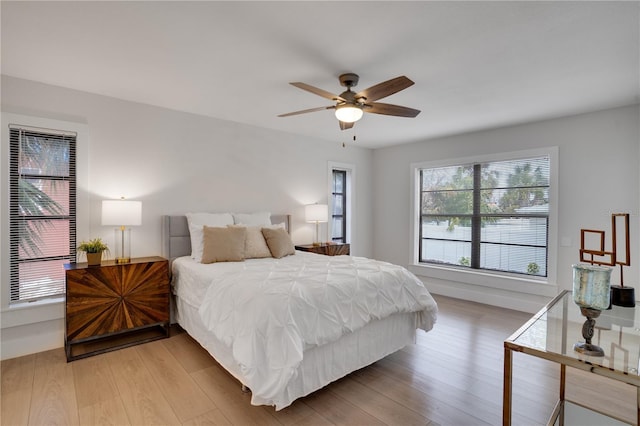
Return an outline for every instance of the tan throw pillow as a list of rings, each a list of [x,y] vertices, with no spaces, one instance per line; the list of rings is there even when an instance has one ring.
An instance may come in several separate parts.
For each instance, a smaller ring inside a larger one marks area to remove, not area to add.
[[[281,258],[285,256],[295,254],[295,248],[287,231],[282,228],[262,228],[262,233],[273,258]]]
[[[245,246],[246,228],[242,227],[212,227],[204,226],[203,231],[203,248],[202,263],[226,262],[233,261],[243,261],[245,253]]]
[[[246,229],[245,248],[245,259],[258,258],[263,258],[272,257],[271,253],[259,226],[232,225],[228,225],[228,227],[240,227]]]

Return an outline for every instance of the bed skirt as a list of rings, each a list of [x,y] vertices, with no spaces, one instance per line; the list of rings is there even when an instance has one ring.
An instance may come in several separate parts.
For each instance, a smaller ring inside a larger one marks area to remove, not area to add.
[[[320,346],[314,346],[305,350],[303,360],[298,367],[296,374],[281,393],[272,399],[265,399],[252,393],[251,405],[274,405],[277,410],[287,407],[298,398],[305,396],[350,373],[373,363],[415,341],[417,321],[417,313],[398,313],[384,319],[373,321],[357,331],[345,335],[337,341]],[[176,319],[182,328],[213,356],[216,361],[221,365],[244,386],[244,381],[239,367],[232,357],[231,349],[215,338],[205,327],[200,319],[198,309],[190,305],[180,298],[176,296]]]

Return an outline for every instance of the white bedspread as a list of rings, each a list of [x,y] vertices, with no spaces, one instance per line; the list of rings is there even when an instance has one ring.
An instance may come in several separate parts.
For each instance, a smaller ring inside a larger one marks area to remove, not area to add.
[[[343,334],[359,329],[374,319],[381,319],[398,312],[419,312],[416,327],[429,331],[435,322],[437,310],[436,303],[418,278],[400,266],[360,257],[342,256],[331,257],[296,251],[296,255],[278,259],[254,259],[241,262],[209,265],[195,264],[196,268],[191,270],[190,289],[178,288],[176,292],[198,308],[200,316],[207,329],[230,348],[253,394],[267,400],[274,398],[296,374],[296,368],[302,360],[304,348],[320,345],[339,339]],[[208,286],[193,284],[208,276]],[[184,268],[173,268],[181,274],[185,275]]]

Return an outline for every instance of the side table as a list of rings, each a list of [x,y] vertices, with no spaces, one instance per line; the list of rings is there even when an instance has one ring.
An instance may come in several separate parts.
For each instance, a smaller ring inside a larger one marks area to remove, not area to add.
[[[295,248],[297,250],[315,253],[325,255],[331,256],[342,255],[350,255],[350,244],[346,243],[341,243],[329,244],[323,243],[319,245],[296,245]]]
[[[100,266],[89,266],[85,263],[74,263],[65,265],[66,287],[65,320],[65,353],[69,361],[169,336],[169,276],[168,261],[160,257],[133,258],[129,263],[117,264],[113,261],[103,261]]]
[[[640,329],[632,318],[640,317],[640,305],[633,308],[625,308],[614,306],[611,310],[603,311],[596,320],[598,331],[596,343],[605,350],[605,357],[588,356],[573,350],[573,344],[584,340],[581,329],[586,318],[581,315],[579,307],[573,302],[572,292],[565,290],[550,302],[504,342],[503,411],[503,426],[511,425],[512,384],[513,370],[513,353],[518,352],[548,360],[560,364],[560,385],[558,402],[550,416],[549,424],[566,424],[566,413],[577,410],[588,416],[609,417],[607,424],[623,421],[614,413],[598,412],[576,402],[565,399],[566,377],[566,367],[580,369],[613,380],[619,381],[636,387],[637,415],[636,424],[640,424],[640,378],[639,374],[640,348]]]

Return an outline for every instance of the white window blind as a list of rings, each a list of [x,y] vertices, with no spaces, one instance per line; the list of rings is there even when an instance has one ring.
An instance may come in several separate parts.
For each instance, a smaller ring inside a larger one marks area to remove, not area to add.
[[[550,177],[550,157],[545,157],[479,163],[420,169],[420,228],[419,261],[426,263],[454,265],[474,269],[482,269],[546,277],[548,262],[549,199]]]
[[[10,303],[32,301],[64,294],[65,275],[63,265],[75,259],[76,231],[76,133],[10,125]]]

